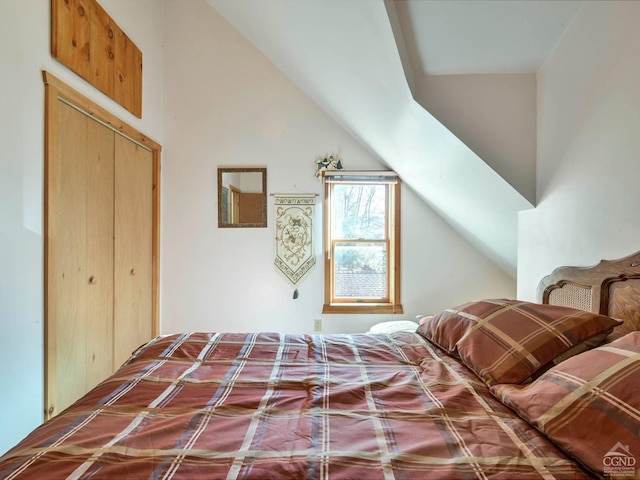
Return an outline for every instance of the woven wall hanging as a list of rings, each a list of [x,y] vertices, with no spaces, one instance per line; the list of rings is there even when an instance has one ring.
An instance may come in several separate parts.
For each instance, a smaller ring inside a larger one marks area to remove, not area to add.
[[[293,299],[297,298],[298,294],[297,287],[301,282],[313,269],[316,262],[313,247],[313,219],[317,194],[272,194],[275,198],[274,206],[275,210],[275,258],[274,263],[277,269],[283,276],[295,289]]]

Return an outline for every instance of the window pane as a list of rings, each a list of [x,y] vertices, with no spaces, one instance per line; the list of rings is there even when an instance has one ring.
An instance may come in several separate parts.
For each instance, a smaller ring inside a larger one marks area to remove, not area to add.
[[[374,299],[379,298],[387,298],[387,259],[386,244],[381,242],[359,243],[340,242],[335,245],[334,257],[335,273],[335,289],[334,294],[335,298],[348,298],[353,297]]]
[[[332,198],[332,238],[341,239],[385,239],[386,196],[387,185],[363,184],[359,185],[339,184],[334,184]]]

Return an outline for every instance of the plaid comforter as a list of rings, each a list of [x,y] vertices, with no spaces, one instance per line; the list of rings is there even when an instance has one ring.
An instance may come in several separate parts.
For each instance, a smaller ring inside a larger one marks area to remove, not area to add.
[[[553,444],[495,399],[473,373],[415,333],[340,335],[228,334],[198,333],[158,337],[137,351],[122,368],[63,413],[40,427],[0,460],[0,479],[237,479],[477,479],[590,478],[575,462],[566,458]]]

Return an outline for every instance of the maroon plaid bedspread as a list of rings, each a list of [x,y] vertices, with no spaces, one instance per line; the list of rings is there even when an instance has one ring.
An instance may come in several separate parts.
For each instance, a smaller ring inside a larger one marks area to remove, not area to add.
[[[135,353],[126,365],[63,413],[41,426],[0,460],[0,479],[237,479],[477,479],[590,478],[540,434],[498,402],[469,370],[414,333],[343,335],[225,334],[197,333],[159,337]]]

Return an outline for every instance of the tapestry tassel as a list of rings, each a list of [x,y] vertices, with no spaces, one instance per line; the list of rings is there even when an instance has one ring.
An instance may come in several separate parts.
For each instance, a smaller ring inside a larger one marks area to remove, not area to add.
[[[298,289],[295,289],[293,293],[293,299],[297,299],[298,297]]]

